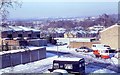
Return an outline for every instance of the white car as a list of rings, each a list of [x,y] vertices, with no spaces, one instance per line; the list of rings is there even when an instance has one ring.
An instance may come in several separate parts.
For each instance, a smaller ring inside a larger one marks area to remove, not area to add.
[[[92,51],[90,48],[86,47],[82,46],[84,47],[81,47],[74,50],[77,52],[88,52]]]

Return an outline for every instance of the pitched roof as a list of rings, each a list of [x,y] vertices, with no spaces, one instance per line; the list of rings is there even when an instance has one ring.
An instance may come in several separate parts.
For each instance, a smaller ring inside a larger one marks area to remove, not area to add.
[[[99,32],[103,32],[113,28],[116,27],[120,28],[120,25],[117,24],[113,25]]]
[[[8,27],[4,27],[0,26],[0,31],[12,31],[12,29]]]

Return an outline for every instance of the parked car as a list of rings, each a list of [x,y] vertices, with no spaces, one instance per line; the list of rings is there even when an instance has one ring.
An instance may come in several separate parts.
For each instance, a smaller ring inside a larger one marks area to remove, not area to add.
[[[84,46],[76,49],[74,50],[77,52],[92,52],[92,49],[91,49],[87,47]]]
[[[57,44],[58,46],[67,45],[67,43],[59,42],[57,42]]]

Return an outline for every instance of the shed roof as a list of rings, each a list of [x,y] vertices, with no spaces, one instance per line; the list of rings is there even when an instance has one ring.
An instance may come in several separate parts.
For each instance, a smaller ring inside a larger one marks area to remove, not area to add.
[[[39,47],[29,46],[28,49],[24,50],[26,49],[22,49],[14,50],[4,51],[0,52],[0,55],[11,53],[15,53],[27,51],[31,50],[31,51],[39,49],[43,49],[45,47]]]
[[[68,57],[64,58],[60,57],[62,58],[58,58],[54,60],[59,61],[79,61],[83,58],[66,58]]]

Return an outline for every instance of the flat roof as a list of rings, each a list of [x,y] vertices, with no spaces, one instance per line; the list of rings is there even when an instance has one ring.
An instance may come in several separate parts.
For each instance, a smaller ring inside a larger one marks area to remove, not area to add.
[[[91,39],[95,39],[93,38],[74,38],[69,40],[71,41],[69,42],[91,42]]]
[[[46,47],[35,47],[31,46],[27,48],[25,49],[27,50],[23,49],[14,50],[4,51],[0,52],[0,55],[12,53],[15,53],[27,51],[32,50],[30,51],[39,49],[44,48]]]
[[[82,59],[84,58],[71,58],[63,57],[65,58],[61,57],[56,59],[54,60],[56,61],[80,61]]]

